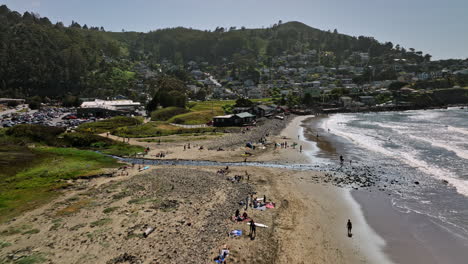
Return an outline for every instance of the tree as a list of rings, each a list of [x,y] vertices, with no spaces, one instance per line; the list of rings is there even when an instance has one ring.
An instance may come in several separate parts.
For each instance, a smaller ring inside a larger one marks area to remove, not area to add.
[[[409,84],[405,82],[396,81],[398,82],[394,82],[389,85],[389,90],[393,91],[397,91],[404,87],[405,86]]]
[[[77,96],[67,95],[63,100],[62,105],[66,107],[76,107],[80,106],[81,102]]]
[[[289,93],[286,98],[286,105],[291,108],[296,106],[297,104],[298,106],[300,101],[298,97],[293,95],[293,93]]]
[[[250,100],[245,98],[240,98],[236,100],[235,108],[236,107],[249,107],[253,106],[254,103]]]
[[[146,108],[148,112],[152,112],[158,108],[158,106],[164,107],[175,106],[185,108],[187,101],[186,92],[186,88],[183,82],[177,79],[168,76],[164,76],[157,80],[153,89],[157,90],[151,101],[148,104]]]
[[[426,54],[424,57],[425,61],[429,62],[430,61],[431,61],[432,56],[430,54]]]
[[[33,110],[40,109],[41,107],[42,100],[41,97],[37,96],[35,96],[33,97],[27,98],[26,103],[28,104],[29,108]]]
[[[310,93],[306,93],[302,99],[302,104],[309,106],[312,106],[313,104],[313,99],[311,94]]]

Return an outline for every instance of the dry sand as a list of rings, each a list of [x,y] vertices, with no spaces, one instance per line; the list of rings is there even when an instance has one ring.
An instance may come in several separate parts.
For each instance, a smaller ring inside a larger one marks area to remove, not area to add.
[[[129,170],[130,175],[78,181],[58,199],[51,203],[24,214],[0,227],[0,231],[11,231],[0,235],[0,240],[12,244],[0,249],[0,259],[10,264],[27,256],[43,258],[46,263],[214,263],[213,259],[222,245],[227,244],[231,251],[228,263],[387,263],[379,252],[383,243],[366,224],[359,209],[346,191],[324,184],[318,184],[311,180],[324,174],[319,172],[250,167],[231,167],[228,176],[216,175],[217,167],[183,166],[152,166],[151,170],[140,172],[135,168]],[[165,158],[194,159],[207,159],[219,161],[240,161],[244,159],[243,153],[248,150],[254,154],[249,160],[308,163],[307,151],[312,151],[314,146],[301,138],[297,140],[298,128],[304,117],[294,119],[287,128],[278,135],[269,137],[269,142],[293,139],[304,146],[304,152],[299,154],[299,149],[274,150],[273,145],[269,143],[265,149],[246,150],[243,145],[232,146],[232,150],[223,151],[190,149],[183,151],[183,141],[160,144],[141,142],[131,138],[130,143],[151,147],[150,157],[161,151],[170,152]],[[266,224],[269,228],[257,228],[257,237],[252,241],[248,236],[248,226],[244,223],[234,223],[230,219],[236,209],[243,208],[238,204],[253,190],[259,198],[266,194],[267,200],[276,202],[276,208],[260,211],[250,208],[246,211],[256,222]],[[249,182],[245,179],[240,183],[232,183],[225,178],[244,174],[246,170],[251,174]],[[353,218],[355,236],[351,239],[346,236],[345,224],[348,218]],[[244,235],[236,238],[228,237],[228,232],[235,229],[243,230]],[[156,230],[146,238],[141,235],[150,226]],[[192,142],[192,146],[211,143],[207,140]]]

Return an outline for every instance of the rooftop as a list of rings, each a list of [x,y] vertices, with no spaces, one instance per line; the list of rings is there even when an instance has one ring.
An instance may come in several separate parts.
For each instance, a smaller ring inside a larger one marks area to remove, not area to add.
[[[244,112],[242,113],[237,114],[235,115],[241,118],[255,117],[255,116],[247,112]]]
[[[97,99],[93,101],[86,101],[82,103],[80,107],[83,108],[103,108],[113,110],[115,110],[120,107],[136,107],[140,106],[140,102],[134,102],[131,100],[103,100]]]

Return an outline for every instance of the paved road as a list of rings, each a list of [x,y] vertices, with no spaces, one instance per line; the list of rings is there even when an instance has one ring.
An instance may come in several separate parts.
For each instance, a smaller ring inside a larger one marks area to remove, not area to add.
[[[186,125],[180,124],[170,123],[171,125],[184,128],[198,128],[207,127],[207,125],[206,124],[194,125]]]
[[[15,113],[20,110],[27,107],[27,105],[21,105],[20,104],[19,109],[15,108],[14,109],[10,109],[3,111],[0,112],[0,117],[8,114]]]

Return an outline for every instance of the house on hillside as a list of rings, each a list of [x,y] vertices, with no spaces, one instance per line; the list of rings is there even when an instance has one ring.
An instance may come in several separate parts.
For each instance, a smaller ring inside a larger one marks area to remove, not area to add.
[[[339,98],[339,100],[342,105],[342,106],[346,108],[351,106],[352,104],[352,99],[351,97],[343,96]]]
[[[261,117],[266,117],[274,115],[276,112],[276,108],[268,105],[259,105],[255,107],[255,112],[256,116],[260,118]]]
[[[218,127],[239,126],[243,126],[250,125],[254,124],[255,120],[255,116],[249,113],[245,112],[242,113],[229,115],[219,116],[215,116],[213,119],[213,126]]]
[[[235,107],[234,109],[233,107],[232,113],[234,114],[245,113],[243,112],[251,113],[251,115],[254,111],[252,107]]]
[[[361,101],[364,105],[371,106],[375,105],[375,98],[372,96],[359,96],[360,103]]]
[[[256,86],[250,86],[252,87],[248,87],[247,90],[246,96],[251,99],[259,99],[264,97],[263,94],[263,90],[260,88]]]

